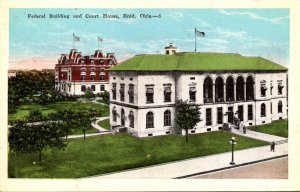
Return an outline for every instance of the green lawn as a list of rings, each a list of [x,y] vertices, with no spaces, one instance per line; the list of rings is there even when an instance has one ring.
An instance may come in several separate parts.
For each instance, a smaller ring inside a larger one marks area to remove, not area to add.
[[[107,130],[110,130],[110,120],[109,119],[105,119],[105,120],[98,122],[98,125]]]
[[[279,120],[275,121],[270,124],[262,125],[251,127],[248,129],[250,130],[264,133],[268,134],[275,135],[283,137],[288,138],[288,119],[282,119],[284,120]]]
[[[41,111],[43,115],[44,116],[48,115],[48,114],[59,110],[60,109],[71,109],[75,111],[83,110],[86,109],[90,109],[101,110],[101,116],[108,116],[109,112],[108,106],[102,104],[96,103],[85,103],[74,101],[64,101],[62,102],[57,102],[43,105],[39,104],[24,104],[19,106],[16,113],[12,114],[9,114],[8,119],[10,123],[14,121],[19,118],[23,118],[29,116],[29,111],[35,109],[37,109]]]
[[[177,135],[172,135],[156,137],[142,138],[136,138],[127,134],[105,135],[98,137],[87,138],[86,140],[70,140],[67,147],[64,151],[48,150],[43,152],[43,161],[41,165],[32,163],[38,159],[37,155],[27,154],[9,154],[9,177],[13,176],[20,178],[76,178],[101,174],[162,163],[179,160],[231,151],[231,147],[229,141],[233,134],[229,132],[221,131],[216,132],[210,132],[201,134],[191,135],[188,144],[185,143],[185,136]],[[236,150],[265,145],[269,143],[235,135],[237,141]],[[230,161],[230,156],[225,161]]]

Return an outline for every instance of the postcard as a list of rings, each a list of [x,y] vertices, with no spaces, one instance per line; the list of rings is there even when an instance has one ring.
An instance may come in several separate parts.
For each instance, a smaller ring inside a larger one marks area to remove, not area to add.
[[[67,0],[57,7],[47,1],[37,5],[5,1],[4,7],[1,35],[4,43],[1,47],[1,58],[6,64],[1,73],[5,79],[3,86],[8,89],[1,94],[3,110],[1,153],[1,181],[1,191],[29,191],[145,190],[300,190],[296,182],[299,171],[297,148],[297,109],[295,105],[297,89],[296,77],[297,69],[296,59],[295,20],[299,18],[294,2],[278,2],[273,5],[266,1],[259,1],[255,7],[251,6],[255,1],[240,2],[238,7],[227,0],[224,6],[217,7],[208,2],[194,6],[191,2],[170,4],[153,2],[146,6],[140,3],[128,1],[128,5],[118,3],[76,2],[72,5]]]

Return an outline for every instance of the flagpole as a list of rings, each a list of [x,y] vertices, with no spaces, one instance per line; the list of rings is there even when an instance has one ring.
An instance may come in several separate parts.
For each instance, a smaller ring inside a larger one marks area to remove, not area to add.
[[[195,30],[195,54],[197,52],[196,47],[197,47],[196,40],[196,27]]]

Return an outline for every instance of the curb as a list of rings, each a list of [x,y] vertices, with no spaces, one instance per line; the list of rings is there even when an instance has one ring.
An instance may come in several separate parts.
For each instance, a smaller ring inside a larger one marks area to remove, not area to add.
[[[250,162],[240,164],[232,166],[225,167],[217,169],[215,169],[207,171],[200,172],[191,174],[178,177],[172,178],[173,179],[180,179],[187,178],[195,176],[202,175],[206,174],[220,171],[225,170],[227,170],[240,167],[248,165],[255,164],[261,162],[267,161],[275,159],[284,158],[282,157],[287,157],[288,155],[287,153],[286,155],[282,155],[269,158],[258,160]]]

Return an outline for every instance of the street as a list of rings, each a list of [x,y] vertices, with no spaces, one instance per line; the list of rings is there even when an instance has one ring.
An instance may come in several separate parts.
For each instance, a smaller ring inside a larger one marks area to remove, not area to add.
[[[284,158],[277,159],[263,162],[249,165],[222,171],[191,177],[193,179],[288,179],[288,157],[284,157]]]

